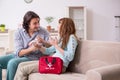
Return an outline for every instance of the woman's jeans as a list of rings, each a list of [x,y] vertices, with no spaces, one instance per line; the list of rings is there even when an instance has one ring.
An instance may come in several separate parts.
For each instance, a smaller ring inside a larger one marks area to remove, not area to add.
[[[29,61],[31,60],[25,57],[15,58],[15,55],[14,54],[10,54],[5,56],[0,56],[0,80],[2,80],[2,69],[7,69],[7,79],[5,80],[14,80],[14,76],[15,74],[19,63],[27,61]]]

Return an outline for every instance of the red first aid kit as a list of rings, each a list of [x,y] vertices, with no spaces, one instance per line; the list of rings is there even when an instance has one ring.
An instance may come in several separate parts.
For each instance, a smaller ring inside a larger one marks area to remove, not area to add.
[[[44,56],[40,58],[39,63],[39,72],[41,73],[45,73],[58,74],[62,73],[63,61],[58,57],[56,57]]]

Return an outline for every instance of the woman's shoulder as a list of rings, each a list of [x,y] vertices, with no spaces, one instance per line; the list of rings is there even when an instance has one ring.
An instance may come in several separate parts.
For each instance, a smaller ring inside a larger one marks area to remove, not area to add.
[[[73,34],[70,35],[70,39],[73,38],[71,39],[76,39],[77,41],[77,37]]]
[[[69,40],[71,40],[75,42],[77,42],[77,37],[73,34],[71,34],[69,38]]]

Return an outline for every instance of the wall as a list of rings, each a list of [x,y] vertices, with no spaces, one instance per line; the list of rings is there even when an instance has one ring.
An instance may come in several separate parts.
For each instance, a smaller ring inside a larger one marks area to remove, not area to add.
[[[5,23],[7,27],[7,28],[16,29],[20,25],[18,24],[22,23],[22,18],[26,12],[30,10],[34,11],[38,14],[40,15],[41,19],[41,25],[45,27],[46,25],[46,23],[44,19],[47,16],[52,16],[56,19],[55,20],[51,25],[56,28],[57,26],[57,20],[62,17],[67,16],[67,6],[86,6],[87,10],[87,26],[88,30],[87,31],[88,39],[95,40],[113,41],[117,41],[115,39],[115,27],[114,29],[115,24],[114,20],[114,16],[119,15],[120,15],[120,0],[34,0],[31,4],[27,4],[23,1],[25,0],[0,0],[0,23]]]
[[[88,21],[87,25],[88,29],[88,38],[91,39],[99,40],[112,41],[116,41],[117,34],[116,36],[115,31],[115,20],[114,16],[119,15],[120,17],[120,0],[88,0],[87,4],[88,14],[87,12],[88,16],[87,15]]]

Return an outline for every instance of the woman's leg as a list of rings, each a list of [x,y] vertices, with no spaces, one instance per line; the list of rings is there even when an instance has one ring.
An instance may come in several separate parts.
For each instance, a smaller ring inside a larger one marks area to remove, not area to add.
[[[4,56],[0,56],[0,80],[2,80],[2,69],[6,69],[7,67],[8,61],[14,58],[14,54],[10,53],[9,55]]]
[[[30,61],[31,60],[25,57],[21,57],[19,58],[14,58],[9,61],[7,67],[7,80],[13,80],[17,69],[19,63],[26,61]]]
[[[16,72],[16,74],[14,78],[14,80],[28,80],[28,78],[29,74],[38,72],[38,69],[39,61],[27,61],[29,62],[24,62],[20,63]]]

